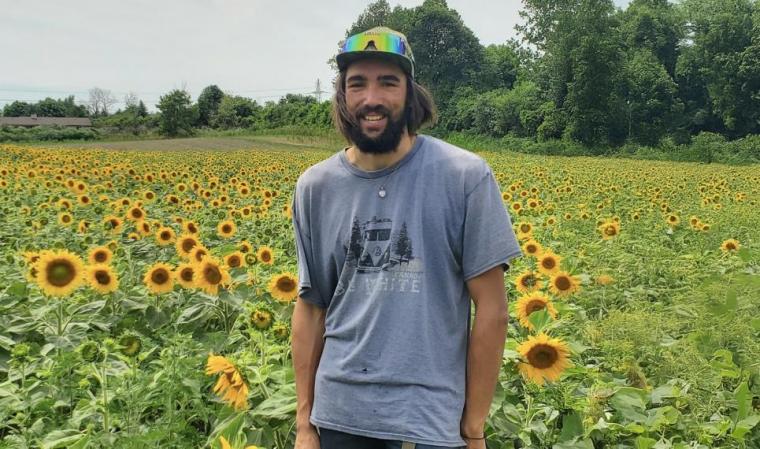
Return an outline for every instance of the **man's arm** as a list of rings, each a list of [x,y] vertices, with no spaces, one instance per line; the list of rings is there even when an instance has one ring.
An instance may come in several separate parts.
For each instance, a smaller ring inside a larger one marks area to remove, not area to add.
[[[292,319],[292,355],[295,373],[297,403],[296,418],[296,432],[307,432],[316,430],[309,422],[314,396],[314,385],[317,368],[320,360],[324,344],[325,320],[326,310],[299,298],[296,302]]]
[[[462,436],[478,438],[483,436],[485,424],[489,411],[501,367],[507,328],[508,312],[505,293],[504,272],[502,266],[497,266],[467,281],[467,287],[475,305],[475,316],[471,331],[468,352],[465,408],[461,423]]]

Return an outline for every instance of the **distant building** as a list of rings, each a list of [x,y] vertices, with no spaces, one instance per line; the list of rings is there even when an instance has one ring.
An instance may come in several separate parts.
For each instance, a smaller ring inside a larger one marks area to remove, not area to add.
[[[47,126],[56,126],[82,128],[83,127],[92,127],[92,123],[89,118],[67,117],[38,117],[35,115],[27,117],[0,117],[0,126],[17,126],[24,127]]]

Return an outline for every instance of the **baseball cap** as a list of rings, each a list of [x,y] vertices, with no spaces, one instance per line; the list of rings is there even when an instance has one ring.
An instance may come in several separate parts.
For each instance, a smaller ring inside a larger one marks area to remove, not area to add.
[[[336,59],[338,66],[341,71],[346,69],[350,63],[363,58],[369,57],[385,59],[399,64],[409,77],[414,78],[414,58],[410,47],[404,34],[386,27],[376,27],[369,30],[351,36],[340,43],[340,49]]]

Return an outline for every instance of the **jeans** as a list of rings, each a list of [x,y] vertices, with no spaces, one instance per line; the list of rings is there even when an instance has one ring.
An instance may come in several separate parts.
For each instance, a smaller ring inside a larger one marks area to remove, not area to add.
[[[411,443],[407,443],[397,440],[385,440],[361,436],[328,429],[322,428],[318,428],[321,449],[448,449],[445,447]],[[455,449],[464,449],[466,446],[462,446]]]

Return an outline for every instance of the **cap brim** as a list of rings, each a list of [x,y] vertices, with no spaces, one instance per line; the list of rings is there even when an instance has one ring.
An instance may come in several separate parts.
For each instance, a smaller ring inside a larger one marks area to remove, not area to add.
[[[409,59],[394,53],[379,51],[356,51],[354,52],[349,52],[341,53],[336,56],[336,60],[339,70],[343,71],[352,63],[358,60],[365,59],[379,59],[394,63],[400,66],[406,74],[413,78],[414,76],[413,67],[411,62]]]

